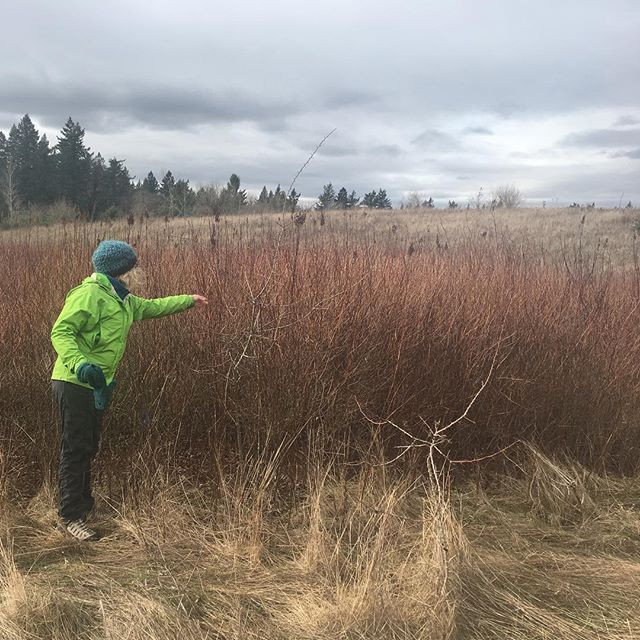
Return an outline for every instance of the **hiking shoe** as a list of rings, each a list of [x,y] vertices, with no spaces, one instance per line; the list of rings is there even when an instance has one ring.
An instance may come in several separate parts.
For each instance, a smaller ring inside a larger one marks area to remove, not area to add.
[[[101,511],[98,511],[95,506],[91,510],[82,515],[80,518],[81,521],[86,524],[95,522],[100,520],[104,520],[107,517],[106,514]]]
[[[94,541],[99,539],[98,533],[94,530],[90,528],[81,520],[74,520],[72,521],[62,520],[58,523],[57,527],[61,532],[69,534],[78,540],[83,542],[88,541]]]

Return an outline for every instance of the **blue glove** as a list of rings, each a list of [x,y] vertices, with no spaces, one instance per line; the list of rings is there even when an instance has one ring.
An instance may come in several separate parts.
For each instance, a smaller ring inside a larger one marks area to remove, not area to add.
[[[94,390],[94,398],[95,408],[102,411],[106,410],[111,401],[116,384],[115,379],[108,385]]]
[[[94,389],[98,389],[106,386],[106,380],[103,371],[99,366],[85,362],[78,367],[76,371],[76,375],[79,381],[83,383],[88,384]]]

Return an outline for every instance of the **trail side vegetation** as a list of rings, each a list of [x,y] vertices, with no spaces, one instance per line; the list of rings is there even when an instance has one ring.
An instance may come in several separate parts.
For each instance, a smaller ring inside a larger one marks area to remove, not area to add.
[[[80,221],[0,232],[0,620],[0,638],[14,639],[333,638],[374,639],[637,638],[640,633],[640,483],[640,273],[634,211],[547,210],[539,219],[526,210],[440,212],[426,220],[421,210],[322,210],[195,218]],[[205,312],[134,325],[118,380],[118,393],[106,418],[95,472],[103,540],[92,545],[78,545],[54,530],[58,433],[48,382],[54,356],[48,334],[68,290],[88,274],[92,250],[106,236],[132,242],[141,258],[132,289],[148,297],[195,290],[210,299]],[[230,192],[241,201],[241,184],[230,180]]]

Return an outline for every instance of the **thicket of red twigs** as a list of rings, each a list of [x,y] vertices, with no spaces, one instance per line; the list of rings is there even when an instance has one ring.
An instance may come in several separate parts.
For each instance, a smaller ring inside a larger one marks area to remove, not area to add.
[[[209,307],[166,319],[145,321],[134,326],[118,377],[116,398],[105,421],[100,467],[103,477],[118,479],[121,468],[166,469],[202,477],[251,454],[285,442],[288,466],[294,473],[315,440],[330,454],[355,463],[371,454],[383,462],[404,453],[394,464],[421,470],[427,452],[414,437],[428,439],[429,429],[457,419],[486,382],[465,418],[448,432],[447,453],[454,460],[485,457],[521,439],[535,442],[547,452],[565,451],[583,464],[623,472],[637,471],[640,448],[640,315],[637,274],[611,270],[579,258],[552,264],[506,242],[460,242],[457,247],[421,246],[351,233],[307,231],[308,225],[252,229],[212,222],[209,230],[175,231],[169,226],[136,225],[116,231],[103,227],[77,226],[41,234],[17,234],[0,242],[0,465],[37,479],[49,474],[57,456],[57,422],[50,398],[49,377],[54,357],[48,333],[69,289],[90,273],[90,256],[99,238],[116,236],[134,243],[147,276],[147,297],[187,292],[208,295]]]

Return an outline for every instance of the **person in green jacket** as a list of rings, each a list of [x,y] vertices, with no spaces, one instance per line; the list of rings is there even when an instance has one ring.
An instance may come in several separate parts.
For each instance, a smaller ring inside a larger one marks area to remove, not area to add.
[[[52,375],[53,393],[61,415],[61,440],[59,470],[59,529],[82,541],[98,539],[98,533],[86,525],[95,507],[91,487],[91,463],[98,450],[102,417],[110,402],[115,384],[116,369],[124,353],[128,334],[133,322],[178,313],[193,307],[207,305],[207,299],[200,295],[179,295],[154,299],[145,299],[131,294],[120,278],[136,265],[137,257],[134,249],[124,241],[106,240],[99,244],[92,257],[95,272],[67,294],[65,304],[51,331],[51,340],[57,356]]]

